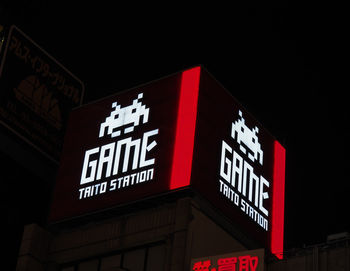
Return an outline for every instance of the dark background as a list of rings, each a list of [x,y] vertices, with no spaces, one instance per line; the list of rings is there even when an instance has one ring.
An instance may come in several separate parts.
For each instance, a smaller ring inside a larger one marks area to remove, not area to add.
[[[14,23],[86,84],[84,103],[124,90],[200,63],[211,73],[285,146],[287,154],[286,182],[285,249],[324,242],[328,234],[349,231],[347,216],[349,181],[348,173],[349,153],[349,123],[347,67],[345,39],[347,35],[345,20],[348,16],[341,10],[319,1],[279,1],[275,4],[240,6],[224,6],[200,3],[193,5],[170,2],[151,6],[132,2],[129,6],[100,1],[80,4],[71,1],[25,0],[12,1],[6,0],[0,3],[0,22],[8,26]],[[9,196],[4,196],[2,211],[9,226],[16,225],[17,221],[28,223],[37,219],[20,210],[23,203],[16,202]],[[21,192],[24,187],[11,185],[6,189],[20,193],[17,199],[32,203],[25,208],[35,208],[40,218],[40,209],[47,210],[40,202],[45,202],[40,196],[48,197],[42,185],[38,185],[36,194]]]

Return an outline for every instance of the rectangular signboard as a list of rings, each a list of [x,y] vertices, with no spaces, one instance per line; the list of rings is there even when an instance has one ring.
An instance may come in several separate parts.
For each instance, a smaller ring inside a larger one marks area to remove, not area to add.
[[[54,222],[102,210],[173,190],[191,187],[202,195],[225,216],[263,246],[270,248],[275,255],[283,252],[284,186],[284,148],[224,89],[202,68],[196,67],[106,98],[74,110],[70,117],[57,179],[50,219]]]
[[[192,169],[191,185],[211,202],[222,212],[233,221],[239,221],[238,226],[256,240],[265,245],[272,247],[276,254],[283,251],[284,192],[284,186],[285,150],[277,140],[241,105],[209,74],[202,72],[198,102],[196,130]]]
[[[158,194],[169,190],[175,136],[174,132],[176,127],[178,102],[181,86],[181,73],[157,81],[107,98],[74,110],[71,115],[67,129],[62,157],[58,174],[51,215],[51,220],[58,220],[113,206],[122,203],[131,202],[152,195]]]
[[[191,266],[190,271],[221,271],[264,271],[264,249],[259,249],[257,250],[250,250],[219,255],[204,257],[191,260]]]
[[[2,47],[3,55],[0,65],[0,122],[5,126],[53,160],[58,161],[62,147],[65,129],[71,109],[81,104],[84,90],[84,84],[19,29],[15,26],[11,26],[6,42],[6,45]]]

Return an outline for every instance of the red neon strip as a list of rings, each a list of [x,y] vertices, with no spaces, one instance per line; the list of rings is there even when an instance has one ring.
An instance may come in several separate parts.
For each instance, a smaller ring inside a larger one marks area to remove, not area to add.
[[[274,146],[274,157],[273,180],[273,192],[272,205],[273,207],[272,212],[271,235],[271,251],[278,259],[283,259],[283,253],[284,231],[284,211],[285,189],[285,150],[281,144],[277,141],[275,141]]]
[[[200,74],[200,67],[195,67],[182,73],[179,103],[177,119],[175,141],[173,159],[170,183],[170,190],[190,185],[193,152],[196,122],[198,98]]]

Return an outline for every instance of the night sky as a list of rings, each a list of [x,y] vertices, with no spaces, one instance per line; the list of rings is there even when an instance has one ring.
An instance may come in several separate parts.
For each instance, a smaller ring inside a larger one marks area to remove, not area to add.
[[[86,84],[84,103],[106,96],[199,64],[203,66],[285,146],[287,154],[286,170],[285,243],[286,249],[324,242],[328,234],[349,231],[347,208],[349,204],[348,195],[350,179],[348,169],[350,145],[349,112],[346,73],[348,63],[345,59],[345,14],[333,11],[331,7],[314,2],[303,2],[285,1],[275,5],[242,7],[228,6],[188,6],[175,3],[158,6],[139,6],[136,2],[127,7],[91,1],[81,6],[73,5],[68,1],[5,1],[0,6],[0,22],[6,25],[15,24]]]

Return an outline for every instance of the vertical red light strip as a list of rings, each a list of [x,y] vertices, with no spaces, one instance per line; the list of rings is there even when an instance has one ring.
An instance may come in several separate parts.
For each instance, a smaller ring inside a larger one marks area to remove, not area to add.
[[[283,259],[283,253],[284,231],[284,211],[285,189],[285,149],[278,141],[274,141],[274,157],[273,180],[273,187],[272,210],[271,237],[271,251],[278,259]]]
[[[176,128],[176,132],[174,150],[172,168],[170,182],[170,189],[176,189],[184,186],[188,186],[190,182],[195,132],[199,88],[200,72],[200,67],[195,67],[182,73],[177,121]]]

